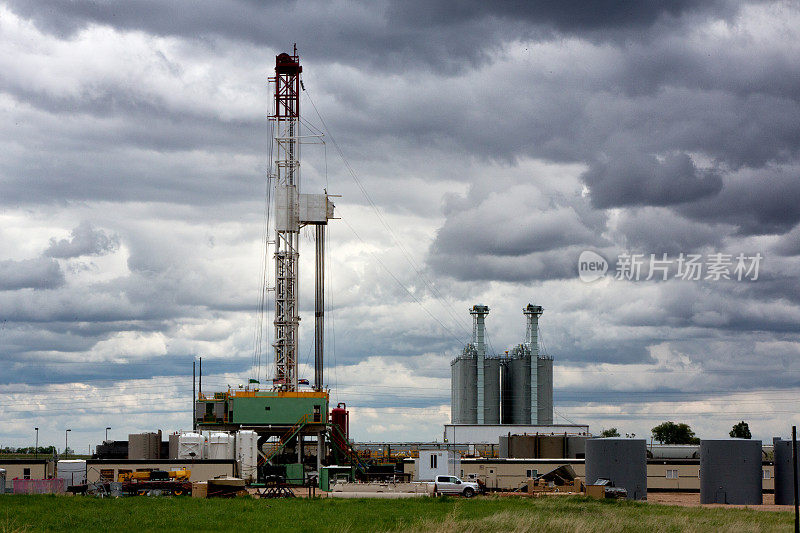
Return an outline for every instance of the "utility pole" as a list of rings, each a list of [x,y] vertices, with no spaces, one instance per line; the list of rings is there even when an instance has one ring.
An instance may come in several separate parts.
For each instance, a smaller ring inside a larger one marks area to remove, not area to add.
[[[65,459],[68,455],[68,433],[72,430],[70,429],[66,429],[65,432],[65,449],[64,451]]]
[[[792,426],[792,447],[793,469],[793,481],[794,501],[795,521],[794,525],[795,527],[795,533],[800,533],[800,506],[798,498],[798,476],[797,437],[796,426]]]
[[[38,444],[39,428],[37,427],[35,427],[36,436],[35,439],[35,459],[38,459]]]

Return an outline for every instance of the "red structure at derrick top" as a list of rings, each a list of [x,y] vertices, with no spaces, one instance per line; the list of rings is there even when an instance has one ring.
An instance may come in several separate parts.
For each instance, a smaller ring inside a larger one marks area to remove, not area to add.
[[[295,120],[299,118],[299,107],[300,75],[302,68],[299,63],[299,57],[297,53],[295,44],[294,55],[283,53],[276,56],[276,65],[275,69],[276,75],[274,79],[276,84],[275,97],[276,102],[274,119],[279,121],[288,120]]]

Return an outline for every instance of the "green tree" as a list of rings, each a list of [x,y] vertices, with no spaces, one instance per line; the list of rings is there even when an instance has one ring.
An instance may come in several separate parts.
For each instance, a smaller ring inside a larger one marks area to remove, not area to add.
[[[604,429],[601,433],[600,437],[620,437],[620,433],[618,432],[617,428],[613,427],[608,429]]]
[[[699,443],[699,438],[695,438],[695,434],[687,424],[683,423],[677,424],[671,421],[668,421],[652,428],[652,434],[654,439],[660,443],[665,444],[695,444]]]
[[[729,433],[730,437],[735,438],[751,439],[752,436],[750,431],[749,426],[745,421],[741,421],[741,422],[734,425]]]

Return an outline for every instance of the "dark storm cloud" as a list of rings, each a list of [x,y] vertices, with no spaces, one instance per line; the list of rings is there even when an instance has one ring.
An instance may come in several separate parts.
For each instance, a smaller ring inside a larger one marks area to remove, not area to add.
[[[577,258],[583,248],[576,247],[572,248],[563,248],[549,252],[536,253],[507,257],[487,255],[476,255],[458,252],[450,254],[439,253],[434,248],[427,262],[435,275],[448,276],[461,281],[489,281],[530,282],[536,280],[561,279],[573,279],[577,274]]]
[[[636,27],[652,25],[662,16],[678,16],[684,13],[696,11],[714,11],[719,15],[720,7],[729,3],[717,1],[682,0],[671,2],[625,0],[621,1],[599,1],[588,3],[578,0],[570,0],[558,2],[507,0],[488,4],[479,0],[470,0],[454,4],[450,2],[403,1],[392,3],[389,11],[408,21],[426,20],[437,24],[475,18],[496,17],[523,20],[533,23],[550,23],[562,30],[603,29],[618,27]]]
[[[86,88],[78,94],[53,94],[52,88],[44,87],[36,92],[25,79],[0,78],[0,90],[46,114],[38,117],[24,117],[28,119],[51,120],[59,132],[72,134],[57,139],[46,137],[51,148],[72,149],[79,147],[116,147],[123,146],[166,152],[198,149],[215,150],[236,147],[252,150],[263,149],[263,136],[266,129],[266,122],[256,109],[249,118],[224,118],[219,116],[220,110],[212,107],[194,110],[183,108],[174,102],[165,102],[167,94],[154,94],[139,87],[126,86],[124,81],[104,81],[86,80]],[[42,142],[44,135],[31,139]],[[57,123],[68,118],[68,123]]]
[[[19,261],[11,260],[0,261],[0,291],[11,291],[28,288],[37,289],[52,289],[62,286],[65,281],[64,275],[58,262],[49,258],[37,258]],[[0,314],[10,313],[8,308],[0,310]]]
[[[623,153],[610,156],[607,161],[596,163],[583,175],[583,179],[590,188],[592,201],[595,206],[602,208],[636,205],[669,205],[683,203],[716,194],[722,189],[722,179],[716,171],[699,171],[687,153],[668,154],[661,162],[655,156],[638,153]]]
[[[42,106],[26,113],[18,109],[12,113],[18,125],[0,132],[0,139],[30,147],[26,151],[8,150],[0,162],[0,202],[11,205],[79,200],[133,200],[180,203],[205,203],[261,196],[261,184],[254,177],[261,170],[256,159],[250,167],[234,160],[242,154],[256,154],[262,146],[267,125],[238,120],[222,121],[215,117],[202,117],[177,110],[151,107],[117,109],[108,113],[100,110],[93,114],[75,111],[72,104],[62,105],[62,98],[42,94],[27,103]],[[114,99],[115,87],[108,86],[102,92],[110,99]],[[146,99],[145,95],[138,93],[137,98]]]
[[[586,198],[563,194],[559,189],[572,187],[563,185],[571,182],[560,177],[561,170],[541,170],[535,169],[518,176],[493,176],[489,179],[475,183],[464,197],[447,197],[443,203],[443,211],[446,217],[429,248],[428,265],[437,276],[448,276],[460,280],[501,280],[515,282],[575,277],[577,258],[582,248],[602,248],[610,243],[601,236],[606,222],[606,214],[592,209]],[[540,177],[536,174],[545,172],[555,174]]]
[[[743,335],[721,339],[708,338],[704,344],[690,341],[678,341],[673,343],[676,350],[702,365],[709,373],[695,380],[692,387],[696,390],[733,389],[738,385],[745,390],[751,388],[768,388],[795,387],[797,383],[798,362],[795,338],[785,339],[772,335]],[[706,386],[701,382],[706,379]]]
[[[478,209],[457,214],[449,217],[444,226],[440,229],[432,246],[432,253],[437,254],[459,253],[503,257],[511,257],[552,250],[571,245],[596,245],[598,240],[595,234],[588,228],[582,225],[573,212],[567,209],[558,210],[521,212],[509,205],[506,212],[489,209]]]
[[[10,323],[6,320],[0,320],[3,322],[2,333],[5,360],[9,361],[18,359],[23,360],[26,352],[34,352],[56,350],[64,352],[76,352],[90,349],[97,340],[92,337],[84,336],[65,324],[60,332],[54,332],[52,327],[38,329],[35,336],[30,336],[30,324],[22,324]]]
[[[474,89],[469,78],[443,92],[441,84],[423,83],[416,98],[383,99],[382,84],[369,83],[361,89],[336,78],[328,88],[338,101],[328,112],[336,131],[349,145],[362,146],[366,152],[381,150],[375,139],[410,150],[434,145],[442,152],[460,148],[472,154],[512,162],[523,156],[591,164],[586,176],[597,206],[624,205],[671,205],[710,195],[719,190],[721,170],[700,168],[685,154],[697,151],[729,166],[760,165],[795,157],[800,133],[800,110],[796,101],[771,94],[770,87],[784,87],[780,94],[796,94],[788,58],[757,49],[760,71],[744,66],[759,83],[743,85],[745,77],[715,75],[714,65],[721,61],[734,73],[742,60],[739,53],[716,49],[718,57],[708,58],[702,41],[682,44],[683,31],[697,21],[687,20],[671,34],[657,36],[627,48],[604,49],[599,60],[608,67],[586,73],[579,63],[553,64],[540,58],[531,68],[516,68],[490,86]],[[74,189],[63,184],[78,180],[77,167],[86,184],[83,195],[98,199],[119,193],[131,198],[157,199],[159,186],[169,201],[203,202],[202,193],[195,194],[191,185],[197,184],[212,197],[229,196],[243,190],[244,175],[231,175],[235,188],[204,175],[203,163],[193,164],[196,150],[256,154],[262,149],[263,127],[257,120],[221,120],[164,104],[163,95],[139,93],[135,87],[98,83],[71,100],[32,92],[24,80],[6,83],[7,90],[56,115],[78,111],[99,116],[110,113],[120,119],[112,129],[87,122],[75,145],[143,148],[148,154],[122,152],[110,160],[100,151],[96,170],[68,157],[61,161],[56,152],[53,162],[9,159],[6,173],[35,186],[22,187],[19,181],[4,182],[3,198],[28,202],[36,198],[74,198]],[[186,14],[218,9],[210,4],[188,10],[152,3],[129,6],[80,2],[62,6],[68,19],[148,28],[151,23],[182,35],[195,31],[225,31],[225,13],[216,25]],[[725,17],[729,12],[714,6],[684,3],[666,8],[650,4],[597,8],[606,18],[573,4],[554,8],[536,5],[515,15],[521,21],[539,20],[561,27],[566,20],[575,20],[573,28],[649,24],[660,18],[701,11]],[[353,7],[336,15],[323,9],[318,16],[373,16],[376,8],[380,17],[405,19],[414,9],[390,4],[380,7]],[[463,20],[484,20],[485,9],[471,4],[454,9],[450,24]],[[475,102],[491,100],[502,93],[503,106],[482,109]],[[448,10],[434,5],[419,10],[433,20]],[[187,163],[165,162],[163,152],[172,150]],[[108,183],[110,174],[132,185],[115,188]],[[279,5],[293,13],[305,10],[306,3]],[[30,16],[47,18],[52,10],[25,11]],[[502,18],[517,11],[511,4],[495,15]],[[146,169],[154,163],[165,171],[156,177]],[[644,175],[645,187],[631,187],[630,181]],[[675,73],[701,72],[694,76],[664,76],[664,71]],[[59,182],[42,176],[57,176],[59,172],[68,172]],[[248,4],[235,4],[244,10],[263,8]],[[141,154],[152,160],[137,168]],[[58,146],[58,139],[38,139]],[[668,67],[645,67],[661,61]],[[492,46],[484,42],[478,48],[486,51]],[[648,90],[635,90],[634,81]],[[59,139],[73,139],[66,131]],[[653,159],[666,153],[665,160]]]
[[[436,276],[445,276],[460,280],[499,280],[515,282],[526,282],[537,280],[572,278],[576,275],[577,257],[584,248],[599,248],[608,244],[592,227],[584,224],[574,210],[567,208],[548,210],[525,210],[509,198],[505,198],[506,210],[501,209],[502,203],[495,205],[480,204],[471,209],[452,214],[440,229],[430,247],[427,263]]]
[[[127,149],[123,146],[118,149],[94,151],[100,147],[95,146],[82,152],[66,151],[44,160],[34,154],[27,154],[17,161],[10,157],[0,164],[0,168],[10,178],[0,181],[0,194],[4,203],[13,205],[88,200],[144,201],[199,205],[227,201],[258,198],[262,193],[262,185],[252,176],[260,170],[254,167],[249,175],[240,169],[228,168],[225,161],[215,160],[219,166],[211,167],[205,165],[207,158],[201,153],[190,151],[171,154],[138,151],[134,148]]]
[[[9,291],[0,292],[0,306],[9,319],[18,322],[54,324],[78,322],[89,322],[93,331],[97,331],[102,323],[108,323],[113,328],[118,328],[124,322],[156,320],[185,315],[181,307],[175,304],[172,297],[174,289],[167,292],[160,292],[154,287],[140,290],[149,294],[150,299],[137,298],[133,302],[131,297],[114,286],[99,284],[93,287],[93,292],[88,295],[84,289],[67,287],[50,295],[44,296],[37,294],[21,294]],[[43,284],[41,275],[28,282],[27,287],[36,283]],[[136,280],[138,284],[148,280]],[[52,259],[46,260],[55,263]]]
[[[721,39],[702,40],[691,34],[692,26],[688,25],[682,29],[651,42],[635,44],[626,50],[624,59],[612,66],[609,75],[615,79],[617,87],[630,96],[656,94],[664,86],[708,91],[723,91],[739,96],[758,94],[797,101],[800,97],[800,82],[793,74],[795,67],[791,52],[777,49],[753,50],[751,43]],[[758,54],[758,61],[745,61],[749,54]]]
[[[713,43],[715,55],[709,58],[702,37],[691,36],[691,44],[678,43],[682,34],[628,50],[615,49],[597,59],[601,66],[585,75],[562,63],[537,62],[535,70],[517,69],[498,76],[495,85],[485,87],[454,84],[445,94],[422,85],[415,100],[388,107],[382,99],[372,100],[366,92],[355,97],[358,120],[343,117],[345,129],[356,126],[376,137],[385,136],[390,129],[399,138],[413,138],[428,146],[438,146],[444,151],[460,148],[480,160],[480,156],[513,162],[528,156],[590,165],[584,177],[597,208],[632,205],[687,206],[687,212],[708,211],[709,221],[742,225],[742,233],[785,231],[785,225],[768,220],[777,216],[770,205],[758,206],[762,196],[735,186],[721,195],[725,181],[732,173],[794,166],[800,147],[800,82],[790,74],[794,60],[791,54],[768,45],[755,50],[747,57],[744,43],[722,40]],[[503,95],[503,105],[491,108],[491,113],[480,113],[478,102],[490,101],[494,92]],[[663,74],[658,68],[641,68],[649,61],[665,61],[676,77]],[[732,203],[749,204],[741,221],[727,206]],[[783,209],[791,223],[794,208]],[[560,71],[552,80],[548,68]],[[350,141],[371,143],[370,138]],[[721,61],[727,68],[714,65]]]
[[[56,258],[71,258],[86,255],[102,255],[116,251],[119,246],[119,237],[115,235],[108,235],[102,230],[93,227],[91,223],[85,221],[72,230],[69,239],[58,240],[51,238],[50,245],[43,255]]]
[[[780,240],[773,246],[773,250],[780,255],[787,256],[795,256],[800,255],[800,226],[795,226],[792,231],[782,236]]]
[[[618,291],[629,291],[629,300],[617,307],[607,322],[626,327],[643,327],[664,328],[658,334],[660,340],[700,339],[711,338],[723,331],[731,335],[747,335],[741,332],[759,332],[778,335],[794,335],[800,333],[800,328],[797,321],[800,316],[797,299],[800,295],[796,278],[773,277],[761,271],[756,281],[721,280],[717,281],[702,279],[697,281],[671,280],[665,282],[651,281],[628,282],[635,286],[625,287],[626,282],[615,281]],[[662,283],[662,290],[655,290],[658,283]]]
[[[729,174],[724,187],[716,196],[702,199],[680,207],[679,212],[692,219],[708,223],[722,223],[736,225],[741,233],[747,235],[782,234],[790,230],[800,219],[800,168],[797,164],[790,166],[772,166],[757,170],[743,170],[737,173]]]
[[[596,344],[589,345],[584,338],[569,338],[564,341],[549,345],[550,354],[561,364],[568,365],[587,363],[641,364],[652,363],[652,359],[647,348],[654,342],[654,339],[643,340],[639,339],[618,339]]]
[[[14,384],[42,385],[79,382],[95,385],[123,380],[146,379],[162,376],[177,376],[187,393],[191,391],[192,362],[198,354],[173,354],[169,357],[145,358],[124,363],[112,362],[73,362],[37,360],[39,364],[31,365],[28,359],[8,359],[0,362],[0,385]],[[249,358],[231,356],[222,361],[205,358],[203,362],[203,373],[208,374],[224,372],[242,372],[247,370],[250,362]]]
[[[599,40],[621,33],[630,37],[660,22],[674,22],[682,16],[697,13],[729,17],[737,11],[737,3],[719,1],[707,2],[684,0],[666,3],[654,1],[596,2],[494,2],[416,2],[393,1],[345,3],[277,1],[268,3],[248,1],[161,2],[150,0],[123,3],[82,0],[65,3],[49,0],[33,3],[12,0],[11,4],[16,11],[35,20],[44,29],[68,36],[91,23],[102,24],[125,30],[139,30],[158,35],[174,35],[192,39],[215,36],[283,49],[300,40],[298,36],[313,34],[315,38],[301,43],[301,50],[311,58],[338,61],[344,58],[357,58],[379,68],[402,64],[416,68],[420,65],[438,66],[447,70],[460,69],[459,63],[486,61],[503,42],[547,35],[552,31],[576,35],[591,34]]]
[[[734,226],[727,227],[694,222],[678,215],[669,209],[649,207],[627,210],[622,213],[617,229],[624,241],[626,249],[649,253],[666,253],[672,256],[682,253],[691,253],[709,246],[719,248],[726,234],[733,232]]]

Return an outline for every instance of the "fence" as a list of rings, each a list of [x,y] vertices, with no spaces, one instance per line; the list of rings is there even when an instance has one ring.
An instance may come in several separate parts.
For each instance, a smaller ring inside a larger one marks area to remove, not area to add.
[[[66,480],[62,478],[54,478],[50,479],[13,479],[13,494],[63,494],[66,489]]]

